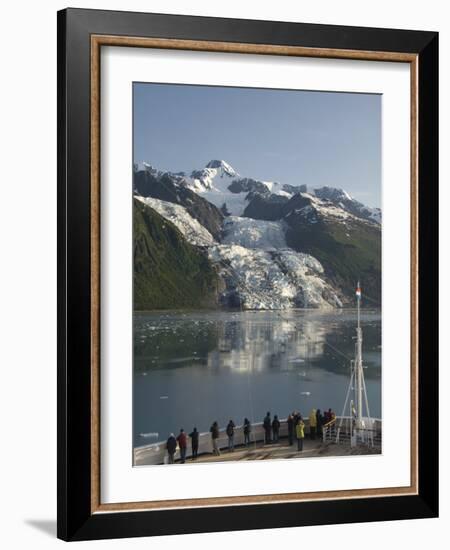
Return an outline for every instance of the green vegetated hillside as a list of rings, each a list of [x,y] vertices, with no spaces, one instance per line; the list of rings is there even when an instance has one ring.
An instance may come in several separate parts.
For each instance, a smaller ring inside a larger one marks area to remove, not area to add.
[[[355,279],[359,277],[363,293],[363,305],[368,307],[381,306],[381,230],[379,226],[353,220],[349,227],[342,224],[322,221],[312,224],[305,223],[303,219],[295,216],[287,217],[288,225],[286,236],[288,246],[298,251],[311,254],[321,262],[329,279],[347,298],[348,305],[354,304]]]
[[[201,308],[216,307],[219,281],[216,272],[203,251],[189,244],[176,227],[149,207],[134,199],[133,214],[134,254],[134,310]]]

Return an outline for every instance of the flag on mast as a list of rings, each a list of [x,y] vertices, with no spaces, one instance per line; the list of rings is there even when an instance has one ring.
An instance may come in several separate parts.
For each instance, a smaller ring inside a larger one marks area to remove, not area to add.
[[[360,285],[358,280],[356,291],[356,294],[357,298],[361,298],[361,290]]]

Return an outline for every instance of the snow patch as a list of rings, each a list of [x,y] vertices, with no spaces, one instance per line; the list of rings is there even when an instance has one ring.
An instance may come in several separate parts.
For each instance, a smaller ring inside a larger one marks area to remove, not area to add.
[[[307,198],[310,200],[311,204],[299,209],[296,209],[295,212],[308,219],[312,223],[317,222],[316,214],[324,218],[331,218],[341,220],[339,221],[357,218],[352,214],[330,202],[325,202],[314,195],[309,193],[301,193],[302,196]]]
[[[366,208],[370,211],[369,218],[379,224],[381,224],[382,218],[382,216],[381,209],[377,208]]]
[[[261,182],[267,187],[268,191],[274,194],[291,198],[294,194],[285,190],[283,185],[277,182],[263,181]]]
[[[191,244],[199,246],[209,246],[214,244],[215,240],[209,231],[200,224],[196,219],[191,216],[183,206],[158,199],[152,198],[147,198],[136,196],[136,198],[146,205],[153,209],[159,214],[177,227],[187,241]]]
[[[220,209],[225,205],[226,210],[230,215],[237,216],[241,216],[245,210],[249,202],[247,198],[248,194],[247,192],[239,193],[232,193],[227,190],[223,191],[216,189],[200,193],[202,197]]]

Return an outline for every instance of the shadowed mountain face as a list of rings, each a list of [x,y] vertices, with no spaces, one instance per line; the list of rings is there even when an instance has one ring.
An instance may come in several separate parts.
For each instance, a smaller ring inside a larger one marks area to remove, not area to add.
[[[168,305],[159,307],[189,307],[188,302],[205,308],[217,302],[223,307],[241,307],[245,309],[288,309],[292,307],[340,307],[354,304],[354,288],[359,279],[363,289],[363,306],[375,307],[381,305],[381,209],[366,207],[343,190],[327,187],[311,189],[304,185],[292,186],[242,176],[225,161],[213,160],[202,169],[186,173],[161,172],[147,164],[136,166],[134,174],[134,193],[140,199],[138,211],[142,219],[147,214],[145,241],[154,241],[156,231],[159,257],[154,255],[151,270],[142,243],[134,242],[139,252],[136,270],[143,261],[146,266],[146,274],[138,280],[141,292],[138,302],[139,306],[153,303],[154,297],[149,302],[146,297],[154,286],[159,286],[161,305],[165,294],[164,286],[172,270],[181,281],[178,289],[167,294]],[[206,271],[203,280],[200,271],[200,263]],[[190,296],[177,292],[182,287]],[[154,282],[146,284],[146,276]],[[163,227],[160,220],[166,220],[167,224]]]
[[[287,244],[295,250],[307,253],[318,259],[324,267],[326,278],[335,288],[339,288],[344,296],[343,302],[349,304],[354,303],[354,289],[357,279],[363,282],[363,291],[366,298],[366,304],[371,307],[381,305],[381,232],[379,226],[365,223],[357,218],[349,220],[344,226],[340,221],[325,219],[318,219],[313,223],[299,213],[293,213],[286,218],[288,226],[286,237]]]
[[[288,197],[271,194],[265,194],[253,193],[247,206],[243,214],[243,216],[255,219],[268,220],[274,221],[282,218],[285,205],[290,201]]]
[[[152,197],[184,206],[190,214],[202,224],[215,238],[219,237],[222,225],[223,216],[218,208],[191,190],[182,185],[183,176],[173,174],[145,171],[139,171],[134,173],[134,192],[144,197]]]

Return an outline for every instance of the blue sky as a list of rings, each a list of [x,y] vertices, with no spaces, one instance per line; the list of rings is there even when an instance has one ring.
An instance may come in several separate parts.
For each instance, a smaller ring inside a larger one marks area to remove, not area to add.
[[[145,160],[160,169],[187,172],[204,167],[211,159],[224,159],[242,175],[259,179],[297,185],[306,184],[313,187],[330,186],[343,188],[360,201],[370,206],[381,206],[381,95],[201,86],[134,83],[134,162]]]

